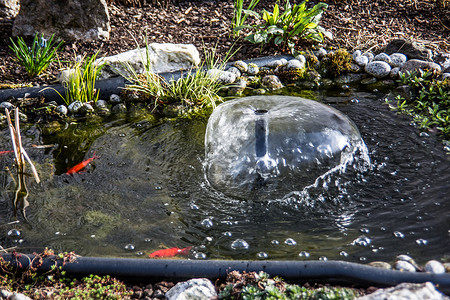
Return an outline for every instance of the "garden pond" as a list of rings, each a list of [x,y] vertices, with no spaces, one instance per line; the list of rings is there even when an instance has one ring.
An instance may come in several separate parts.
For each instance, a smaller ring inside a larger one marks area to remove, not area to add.
[[[85,256],[144,257],[150,253],[163,248],[193,246],[189,256],[193,259],[216,259],[343,260],[352,262],[391,261],[399,254],[408,254],[421,263],[430,259],[449,260],[450,231],[449,220],[450,161],[442,143],[432,133],[424,132],[411,124],[410,118],[398,115],[384,103],[384,94],[350,86],[343,89],[315,90],[280,90],[280,92],[316,100],[334,107],[354,121],[368,149],[371,165],[370,169],[354,174],[332,174],[328,180],[279,198],[266,197],[265,201],[244,200],[225,195],[210,186],[204,173],[206,118],[176,119],[157,119],[144,109],[136,109],[127,114],[101,118],[95,116],[86,120],[60,125],[22,124],[22,143],[33,161],[42,181],[37,185],[32,176],[25,176],[21,190],[16,193],[18,180],[14,172],[5,171],[6,166],[13,171],[14,155],[6,153],[0,157],[1,212],[0,216],[1,244],[4,248],[16,246],[19,252],[40,252],[45,246],[58,251],[72,251]],[[0,136],[0,150],[11,150],[11,144],[8,127],[2,126]],[[99,156],[80,173],[66,174],[69,168],[95,155]]]

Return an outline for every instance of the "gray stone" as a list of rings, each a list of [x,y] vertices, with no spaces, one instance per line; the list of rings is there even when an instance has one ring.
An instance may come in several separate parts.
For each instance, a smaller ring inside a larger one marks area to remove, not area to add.
[[[0,0],[0,17],[5,18],[12,18],[16,17],[20,9],[19,0]]]
[[[397,270],[402,271],[412,272],[416,272],[416,268],[410,263],[406,261],[400,260],[398,260],[395,264],[394,268]]]
[[[283,85],[280,80],[276,75],[267,75],[262,78],[262,84],[265,88],[273,90],[282,88],[283,86]]]
[[[121,103],[121,99],[119,95],[115,94],[111,94],[109,98],[110,103],[115,104]]]
[[[450,53],[438,53],[433,59],[433,61],[441,66],[443,70],[450,68]]]
[[[127,112],[127,108],[124,104],[120,103],[112,107],[112,112],[115,113],[123,113]]]
[[[390,78],[394,79],[398,78],[399,73],[400,69],[400,67],[394,67],[393,69],[392,67],[390,74],[389,73]]]
[[[317,51],[313,51],[314,55],[320,59],[325,56],[327,55],[327,51],[323,48],[318,49]],[[295,58],[298,59],[298,57]]]
[[[390,55],[391,65],[393,68],[397,67],[401,67],[407,60],[407,56],[401,53],[394,53]]]
[[[230,72],[217,69],[211,69],[207,71],[207,76],[208,76],[215,79],[224,84],[229,84],[235,82],[236,78],[236,76],[235,74]]]
[[[301,55],[298,55],[294,58],[300,61],[301,63],[306,64],[306,59],[304,55],[300,54]],[[324,50],[322,47],[321,49],[325,51],[325,55],[326,55],[326,50]]]
[[[361,50],[357,50],[353,52],[352,56],[355,61],[356,59],[356,58],[362,55],[362,54]]]
[[[252,63],[249,63],[247,68],[247,74],[250,75],[257,75],[259,72],[259,68],[256,64]]]
[[[445,79],[450,79],[450,73],[443,73],[442,76],[443,81]]]
[[[274,68],[279,67],[283,65],[283,61],[279,59],[275,60],[268,62],[265,66],[270,68]]]
[[[80,101],[75,101],[71,103],[68,107],[68,111],[73,114],[78,112],[83,105]]]
[[[389,64],[391,64],[391,60],[390,56],[385,53],[382,52],[382,53],[377,54],[373,59],[373,61],[383,61]]]
[[[166,298],[169,300],[197,300],[212,299],[218,296],[214,286],[210,280],[202,278],[203,279],[193,279],[183,282],[178,283],[165,294]]]
[[[104,100],[100,99],[95,102],[95,107],[99,109],[102,109],[107,107],[107,102]]]
[[[177,71],[182,70],[189,70],[200,65],[200,54],[194,45],[190,44],[173,44],[169,43],[165,44],[152,43],[148,45],[148,56],[145,48],[132,50],[112,56],[96,59],[96,65],[104,64],[100,78],[102,79],[120,75],[127,77],[131,75],[123,64],[127,64],[133,68],[138,75],[145,71],[145,65],[149,63],[151,71],[155,73],[160,73]]]
[[[79,113],[84,114],[92,113],[94,110],[94,109],[91,104],[87,103],[84,103],[80,109],[78,111]]]
[[[233,66],[229,68],[225,71],[231,72],[231,73],[235,74],[236,78],[242,77],[241,76],[241,71],[237,68]]]
[[[368,85],[373,84],[377,82],[377,79],[373,77],[369,78],[366,78],[362,80],[361,81],[360,83],[364,85]]]
[[[7,298],[9,300],[32,300],[32,299],[28,297],[23,294],[19,293],[14,293]]]
[[[6,102],[1,102],[0,105],[0,110],[3,111],[6,109],[8,109],[10,111],[14,109],[14,105],[9,102],[5,101]]]
[[[446,273],[445,272],[445,268],[443,264],[438,261],[434,260],[429,260],[425,265],[424,270],[429,273],[440,274]]]
[[[374,267],[384,269],[392,269],[392,267],[389,263],[381,261],[374,261],[372,262],[371,262],[367,265]]]
[[[414,59],[409,59],[411,60],[406,61],[400,70],[402,73],[411,72],[417,72],[420,70],[424,71],[427,70],[441,72],[441,66],[435,63],[422,60]]]
[[[247,85],[247,80],[244,78],[240,78],[242,79],[238,79],[230,88],[228,94],[233,96],[242,94],[242,92],[246,89]]]
[[[60,105],[55,108],[55,112],[59,114],[64,115],[64,116],[67,115],[68,111],[67,107],[64,105]]]
[[[365,67],[365,72],[377,78],[383,78],[389,75],[391,70],[391,68],[389,64],[383,61],[370,61]]]
[[[374,54],[370,52],[368,52],[361,55],[368,57],[369,61],[369,62],[373,60],[374,58]]]
[[[303,69],[305,66],[305,62],[301,62],[300,60],[296,59],[292,59],[287,62],[286,68],[287,70],[298,69]]]
[[[8,298],[9,296],[13,294],[13,293],[7,290],[3,289],[0,292],[0,296],[4,299]]]
[[[363,67],[362,67],[357,64],[353,62],[352,62],[350,67],[350,71],[354,73],[358,73],[362,71],[363,69]]]
[[[233,66],[239,69],[241,73],[246,73],[247,71],[248,65],[244,62],[240,60],[235,62],[234,61]]]
[[[345,74],[341,75],[335,79],[336,83],[343,84],[358,82],[365,78],[368,75],[364,74],[355,74],[349,73],[351,74]]]
[[[431,61],[431,51],[420,45],[415,42],[404,40],[406,39],[395,39],[389,43],[385,48],[384,52],[388,54],[397,53],[402,53],[407,56],[408,59],[417,59]]]
[[[367,56],[361,55],[359,57],[358,55],[355,59],[356,64],[362,67],[365,67],[369,62],[369,58]]]
[[[105,40],[109,39],[110,25],[110,19],[106,2],[105,0],[68,0],[64,1],[56,0],[20,0],[20,9],[19,13],[15,19],[12,31],[12,36],[32,36],[37,32],[44,34],[45,38],[53,35],[66,41],[75,40],[82,40],[83,42],[97,40]]]
[[[443,300],[447,298],[443,294],[439,292],[431,282],[424,283],[402,283],[394,287],[382,289],[380,289],[371,294],[360,297],[355,300],[382,300],[386,299],[393,300],[415,300],[424,299]]]

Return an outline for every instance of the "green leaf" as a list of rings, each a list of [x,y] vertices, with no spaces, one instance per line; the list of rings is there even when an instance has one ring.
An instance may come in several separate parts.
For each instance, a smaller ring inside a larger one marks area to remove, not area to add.
[[[284,30],[280,28],[276,25],[272,25],[272,26],[267,27],[266,32],[269,34],[275,35],[284,34]]]
[[[283,36],[277,36],[274,40],[275,45],[278,45],[282,43],[284,39],[283,40]]]
[[[244,9],[245,10],[241,10],[245,13],[244,14],[253,16],[254,17],[258,19],[262,18],[261,17],[258,13],[252,10],[248,10]]]
[[[273,12],[273,24],[276,24],[278,22],[279,14],[279,9],[278,4],[275,4]]]

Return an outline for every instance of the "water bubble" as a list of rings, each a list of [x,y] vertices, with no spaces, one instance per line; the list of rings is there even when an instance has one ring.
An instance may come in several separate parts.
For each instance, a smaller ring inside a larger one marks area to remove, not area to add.
[[[286,245],[293,246],[297,245],[297,243],[294,239],[290,238],[287,238],[284,242]]]
[[[404,234],[399,231],[395,231],[394,233],[393,231],[393,235],[398,238],[403,238],[406,236]]]
[[[418,245],[427,245],[428,243],[428,241],[424,239],[417,239],[416,242]]]
[[[340,251],[339,255],[340,253],[340,256],[348,257],[349,254],[348,253],[344,251]]]
[[[363,236],[360,236],[362,237],[359,237],[352,242],[352,246],[353,245],[368,246],[371,242],[371,239],[367,237]]]
[[[213,223],[211,219],[205,219],[201,221],[201,224],[203,227],[210,228],[213,226]]]
[[[127,135],[125,133],[121,133],[117,135],[120,137],[124,137]]]
[[[201,252],[197,252],[194,254],[194,258],[200,260],[202,260],[207,259],[207,255],[205,253]]]
[[[360,257],[359,260],[361,261],[365,261],[368,259],[365,257]]]
[[[152,239],[150,238],[145,238],[144,241],[147,242],[152,242]]]
[[[97,236],[94,234],[93,234],[89,237],[94,238]]]
[[[299,254],[300,257],[310,257],[310,253],[305,251],[301,251]]]
[[[236,239],[236,240],[232,242],[231,247],[233,250],[248,249],[249,247],[249,245],[245,240],[241,239]]]
[[[228,231],[226,232],[224,232],[223,235],[229,237],[233,236],[232,235],[232,233]]]
[[[126,245],[125,245],[124,249],[130,251],[135,250],[135,246],[132,244],[128,244]]]
[[[360,232],[365,233],[369,233],[369,229],[367,228],[362,228],[361,227]]]
[[[329,259],[325,256],[321,256],[320,255],[319,260],[323,261],[327,261]]]
[[[273,245],[278,245],[281,243],[277,240],[272,240],[271,243]]]
[[[209,242],[213,241],[213,237],[207,237],[204,239],[208,242]]]
[[[143,253],[145,252],[139,251],[135,254],[138,256],[141,256],[145,254]]]
[[[157,190],[162,190],[162,187],[160,186],[155,186],[154,189]]]
[[[13,238],[18,237],[22,234],[21,233],[19,230],[15,229],[10,229],[12,230],[9,230],[7,234],[8,236]]]
[[[60,232],[58,231],[59,232],[55,232],[55,235],[60,235]]]
[[[266,259],[268,258],[268,254],[264,252],[258,252],[260,253],[256,253],[258,254],[256,255],[258,259]]]
[[[195,203],[191,203],[190,206],[191,209],[194,210],[198,210],[199,208]]]

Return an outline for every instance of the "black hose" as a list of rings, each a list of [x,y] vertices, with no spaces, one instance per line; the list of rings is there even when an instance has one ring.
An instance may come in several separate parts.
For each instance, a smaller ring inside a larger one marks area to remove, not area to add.
[[[54,257],[46,257],[37,269],[41,272],[48,272],[54,264],[60,267],[70,275],[87,275],[91,274],[104,275],[109,275],[120,278],[158,280],[168,279],[177,281],[202,277],[214,280],[225,278],[229,272],[234,270],[242,272],[263,271],[272,276],[279,276],[288,281],[305,282],[312,282],[316,281],[349,284],[356,284],[360,286],[376,286],[380,287],[393,286],[403,282],[417,283],[432,282],[442,292],[450,294],[450,274],[435,274],[416,272],[405,272],[383,269],[354,263],[338,261],[261,261],[207,260],[171,260],[115,258],[79,257],[73,262],[62,265],[62,260]],[[17,269],[27,269],[35,257],[34,255],[26,255],[14,256],[10,254],[2,254],[3,258],[10,263]]]
[[[64,104],[64,102],[60,95],[65,96],[65,92],[63,87],[60,83],[55,85],[39,87],[20,88],[18,89],[0,89],[0,102],[6,101],[10,98],[23,98],[25,94],[28,94],[27,98],[36,98],[44,96],[47,101],[55,101],[60,104]],[[120,76],[110,78],[96,81],[95,88],[100,91],[99,99],[108,99],[111,94],[119,94],[128,82]],[[292,56],[286,55],[279,55],[281,56],[269,57],[265,57],[244,61],[248,63],[254,63],[260,66],[265,65],[271,61],[283,58],[288,59],[292,59]],[[189,71],[176,71],[174,72],[160,73],[159,75],[168,81],[173,79],[175,80],[189,73]],[[233,64],[228,62],[227,67],[231,66]]]

